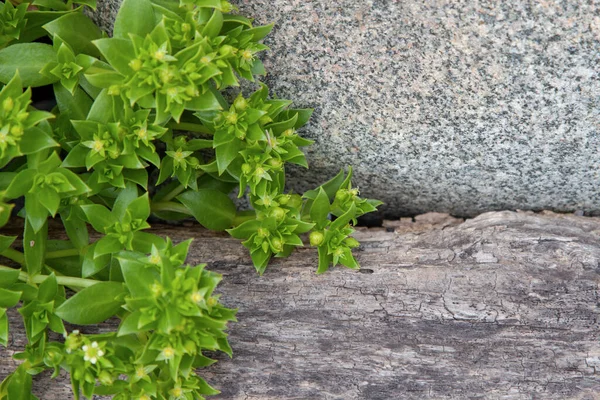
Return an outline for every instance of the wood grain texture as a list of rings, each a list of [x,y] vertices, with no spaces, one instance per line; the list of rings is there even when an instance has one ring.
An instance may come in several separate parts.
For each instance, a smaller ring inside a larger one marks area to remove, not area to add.
[[[218,355],[220,362],[201,373],[223,393],[214,399],[266,400],[271,399],[586,399],[600,399],[600,219],[548,213],[491,212],[464,222],[440,214],[427,214],[416,219],[385,223],[388,228],[362,230],[355,235],[363,243],[356,254],[363,267],[359,273],[338,267],[321,276],[315,275],[317,253],[312,249],[300,250],[288,259],[274,261],[262,278],[256,275],[244,248],[236,240],[195,227],[160,227],[157,231],[178,240],[194,235],[197,239],[191,247],[190,263],[208,262],[210,268],[225,275],[219,290],[226,305],[239,308],[238,321],[230,329],[234,358]],[[35,381],[37,395],[49,400],[70,400],[66,375],[52,382],[45,375]],[[10,348],[0,350],[0,377],[15,366],[9,356],[23,345],[23,335],[14,312]],[[98,328],[110,329],[110,322]]]

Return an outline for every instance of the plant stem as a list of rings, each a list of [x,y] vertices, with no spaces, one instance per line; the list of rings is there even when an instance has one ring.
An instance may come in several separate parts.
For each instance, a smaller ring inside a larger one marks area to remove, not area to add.
[[[212,135],[214,134],[213,132],[204,126],[199,124],[180,122],[182,123],[171,123],[170,122],[169,127],[175,130],[188,131],[190,132],[201,133]]]
[[[184,214],[192,216],[192,214],[185,206],[179,203],[175,202],[167,201],[163,201],[165,202],[160,202],[152,203],[151,208],[152,212],[166,211],[170,211]]]
[[[25,259],[24,255],[20,252],[14,249],[10,248],[7,249],[0,253],[0,255],[5,257],[20,264],[25,264]]]
[[[45,258],[48,259],[52,259],[68,257],[73,256],[79,256],[80,254],[79,250],[77,249],[62,249],[64,250],[59,250],[48,252],[46,253]]]
[[[243,211],[239,213],[234,217],[233,222],[233,226],[236,227],[247,221],[252,220],[256,218],[256,214],[253,210],[249,210],[247,211]]]
[[[171,200],[178,195],[184,191],[185,189],[183,185],[180,184],[177,186],[163,197],[161,200],[161,202],[167,202]]]
[[[70,286],[83,288],[92,286],[100,282],[92,279],[87,279],[74,277],[62,276],[56,276],[57,283],[62,286]],[[49,275],[36,275],[30,278],[27,273],[23,271],[19,271],[19,280],[25,282],[30,282],[38,284],[43,282]],[[0,265],[0,271],[13,271],[16,269]]]

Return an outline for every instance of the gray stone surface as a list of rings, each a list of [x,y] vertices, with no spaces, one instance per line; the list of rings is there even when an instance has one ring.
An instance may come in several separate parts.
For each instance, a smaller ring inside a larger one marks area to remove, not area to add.
[[[265,79],[279,97],[293,99],[298,106],[317,108],[305,135],[317,141],[308,152],[311,171],[293,169],[289,182],[298,191],[317,184],[346,165],[356,166],[356,181],[364,195],[380,198],[387,203],[382,209],[388,217],[437,210],[467,217],[492,209],[538,209],[600,211],[600,97],[600,6],[597,2],[541,0],[537,1],[369,0],[236,0],[243,15],[256,17],[259,23],[276,22],[275,30],[266,42],[273,50],[263,57],[270,75]],[[100,0],[100,19],[109,27],[115,6]]]

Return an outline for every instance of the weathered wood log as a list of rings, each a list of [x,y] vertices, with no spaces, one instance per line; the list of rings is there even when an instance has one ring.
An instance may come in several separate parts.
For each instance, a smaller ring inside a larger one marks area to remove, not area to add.
[[[357,254],[363,268],[360,272],[337,268],[321,276],[315,275],[317,253],[312,249],[300,250],[288,259],[274,261],[262,278],[256,275],[244,248],[234,239],[195,228],[162,227],[159,232],[178,240],[193,236],[198,237],[191,249],[190,262],[208,262],[210,268],[225,275],[220,290],[224,304],[239,308],[239,322],[230,326],[233,360],[218,354],[219,362],[201,373],[222,392],[219,399],[442,399],[600,399],[600,219],[548,213],[492,212],[464,222],[443,215],[427,214],[412,221],[389,222],[386,229],[363,229],[356,235],[362,244]],[[36,392],[43,400],[70,400],[67,376],[51,381],[45,375],[35,380]],[[13,312],[10,350],[0,349],[0,376],[16,366],[9,356],[24,345],[23,336]],[[109,323],[99,329],[110,329]]]

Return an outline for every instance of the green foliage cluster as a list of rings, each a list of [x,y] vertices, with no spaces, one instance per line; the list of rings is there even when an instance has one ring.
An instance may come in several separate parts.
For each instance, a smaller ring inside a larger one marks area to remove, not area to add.
[[[303,244],[301,234],[308,234],[310,245],[318,247],[318,274],[339,263],[354,270],[359,267],[351,252],[359,243],[351,237],[356,218],[375,209],[379,202],[360,198],[350,182],[352,171],[343,172],[318,188],[302,194],[285,193],[285,163],[308,166],[301,148],[312,143],[296,133],[310,118],[311,110],[290,108],[291,101],[271,98],[264,83],[251,96],[224,97],[223,91],[266,72],[257,55],[268,48],[261,42],[273,26],[254,26],[250,20],[234,13],[234,7],[224,0],[124,0],[114,25],[113,37],[108,37],[82,11],[84,6],[95,7],[95,0],[30,0],[0,3],[0,136],[0,227],[20,218],[24,227],[21,243],[16,236],[0,235],[0,254],[8,265],[0,265],[0,344],[8,345],[8,308],[17,307],[24,320],[28,345],[13,357],[22,363],[0,385],[0,400],[33,400],[32,376],[48,370],[69,372],[75,396],[111,395],[115,399],[200,399],[217,392],[195,372],[215,362],[204,354],[208,351],[232,352],[225,332],[228,321],[235,321],[235,311],[224,306],[214,291],[222,277],[199,266],[185,264],[191,240],[176,243],[148,232],[150,216],[173,221],[191,217],[210,230],[226,230],[248,248],[256,270],[262,275],[272,257],[284,257]],[[32,106],[32,88],[51,85],[57,105],[48,112]],[[117,331],[87,335],[66,326],[96,324],[116,316],[121,320]],[[248,195],[252,210],[238,212],[229,194]],[[47,237],[50,222],[62,225],[68,239],[56,240]]]

